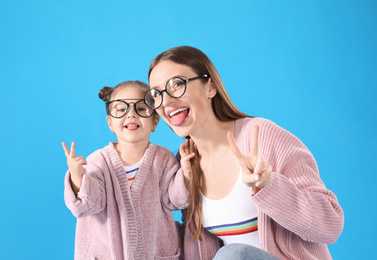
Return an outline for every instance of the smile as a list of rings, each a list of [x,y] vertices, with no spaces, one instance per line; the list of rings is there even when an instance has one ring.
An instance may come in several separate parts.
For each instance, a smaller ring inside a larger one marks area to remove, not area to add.
[[[186,108],[180,108],[170,113],[169,116],[170,118],[176,114],[177,114],[186,110],[188,110],[187,106]]]
[[[140,125],[133,123],[128,123],[130,124],[126,124],[125,127],[126,128],[129,130],[135,130],[139,128],[140,126]]]
[[[173,126],[180,126],[184,124],[188,119],[189,117],[189,113],[190,109],[187,107],[181,107],[179,108],[178,108],[166,111],[166,113],[170,121]]]

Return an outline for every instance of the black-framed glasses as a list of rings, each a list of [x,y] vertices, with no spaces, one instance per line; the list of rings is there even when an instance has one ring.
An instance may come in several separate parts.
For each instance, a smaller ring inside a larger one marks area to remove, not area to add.
[[[120,118],[127,114],[131,104],[133,104],[135,112],[140,116],[146,118],[147,118],[153,115],[155,110],[146,105],[146,104],[143,99],[139,100],[136,102],[127,102],[124,99],[120,100],[115,100],[106,102],[106,108],[107,112],[110,116],[116,118]]]
[[[164,90],[153,89],[149,89],[146,93],[144,99],[147,106],[153,109],[155,109],[159,108],[162,104],[163,100],[163,92],[166,92],[170,97],[175,98],[179,98],[183,96],[185,94],[187,86],[187,82],[198,79],[207,78],[209,78],[209,75],[205,74],[206,75],[197,76],[192,78],[184,79],[180,77],[174,77],[168,80],[167,82]]]

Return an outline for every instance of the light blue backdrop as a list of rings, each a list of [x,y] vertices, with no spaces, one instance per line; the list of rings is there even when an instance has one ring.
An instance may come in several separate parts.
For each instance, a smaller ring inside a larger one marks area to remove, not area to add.
[[[260,1],[252,0],[236,1],[120,1],[68,0],[64,1],[40,0],[31,1],[3,0],[0,5],[0,61],[1,165],[0,259],[73,259],[75,219],[65,206],[63,198],[63,178],[67,168],[61,142],[77,141],[77,152],[85,156],[115,139],[107,127],[103,102],[97,96],[99,89],[106,85],[113,86],[124,80],[137,79],[147,81],[147,70],[152,59],[159,53],[173,46],[192,45],[204,51],[215,64],[234,102],[246,113],[270,119],[298,136],[310,148],[318,163],[321,176],[327,187],[335,192],[345,212],[345,227],[337,243],[329,246],[334,259],[367,259],[374,255],[376,241],[375,206],[377,126],[376,85],[377,63],[376,18],[377,6],[375,1],[352,0],[314,1]],[[163,145],[176,152],[181,141],[161,120],[157,132],[151,136],[152,142]]]

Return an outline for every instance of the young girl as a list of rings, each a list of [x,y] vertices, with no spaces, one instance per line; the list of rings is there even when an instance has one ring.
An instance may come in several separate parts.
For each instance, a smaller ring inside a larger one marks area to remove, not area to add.
[[[186,227],[184,249],[186,259],[236,259],[322,259],[332,259],[326,244],[334,243],[342,231],[344,218],[342,210],[335,195],[326,188],[319,176],[317,164],[311,153],[297,137],[267,119],[251,117],[241,112],[231,101],[215,67],[205,54],[196,48],[185,46],[168,49],[152,61],[149,71],[149,80],[151,87],[145,98],[148,105],[156,110],[177,135],[191,138],[197,146],[193,148],[197,155],[191,160],[192,168],[189,178],[190,201],[186,216]],[[245,86],[241,91],[250,96],[250,103],[255,98]],[[226,245],[217,252],[222,244]]]
[[[144,95],[149,88],[148,84],[138,81],[126,81],[113,88],[105,87],[99,92],[99,97],[106,102],[107,120],[110,130],[117,135],[117,143],[112,143],[88,156],[87,160],[75,154],[75,143],[71,144],[71,150],[63,143],[69,169],[66,175],[64,198],[67,206],[77,218],[75,246],[75,259],[179,259],[181,255],[181,245],[180,236],[173,218],[171,211],[187,207],[187,191],[184,184],[184,177],[176,159],[172,153],[167,149],[149,142],[150,131],[155,131],[159,118],[153,109],[148,108],[143,100]],[[187,165],[190,155],[181,160],[182,165]]]

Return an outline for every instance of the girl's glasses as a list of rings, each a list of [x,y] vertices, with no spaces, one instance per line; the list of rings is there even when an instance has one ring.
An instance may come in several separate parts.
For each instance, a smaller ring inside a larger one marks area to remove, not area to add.
[[[115,118],[120,118],[127,114],[131,104],[135,105],[134,106],[134,109],[137,114],[142,117],[147,118],[153,115],[154,111],[155,110],[146,105],[146,104],[143,99],[136,102],[127,102],[123,100],[112,100],[114,101],[110,101],[106,102],[106,110],[109,115]]]
[[[187,82],[197,79],[205,78],[209,78],[209,76],[207,75],[201,75],[203,76],[199,76],[187,79],[184,79],[180,77],[174,77],[168,80],[166,84],[165,89],[161,91],[157,89],[149,89],[146,93],[144,99],[147,106],[153,109],[157,109],[158,108],[162,105],[163,99],[163,92],[166,92],[170,97],[175,98],[179,98],[183,96],[185,94],[187,86]]]

